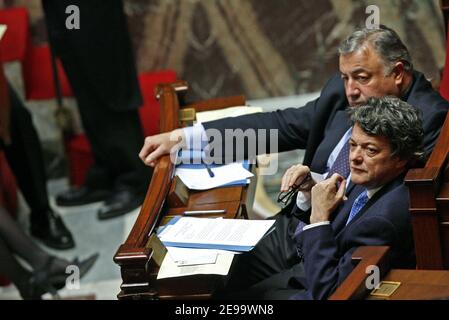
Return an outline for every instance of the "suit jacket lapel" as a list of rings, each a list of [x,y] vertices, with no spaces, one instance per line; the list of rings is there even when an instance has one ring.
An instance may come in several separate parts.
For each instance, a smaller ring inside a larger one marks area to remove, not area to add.
[[[312,161],[311,166],[312,171],[323,173],[326,167],[328,158],[335,147],[339,142],[343,136],[350,126],[348,116],[346,110],[341,110],[336,112],[335,116],[330,126],[325,132],[325,137],[322,142],[318,147]]]
[[[341,210],[337,210],[338,212],[336,215],[335,221],[332,222],[333,227],[337,236],[345,230],[347,220],[353,204],[356,198],[365,188],[359,185],[354,185],[353,189],[348,198],[347,204]],[[386,185],[373,195],[373,196],[366,204],[350,222],[348,223],[347,227],[349,227],[362,217],[367,210],[383,195],[388,192],[393,188],[402,183],[404,177],[401,173],[401,175]]]
[[[353,204],[358,195],[364,190],[364,187],[357,185],[352,184],[351,192],[347,193],[348,200],[345,201],[338,209],[334,211],[333,216],[331,216],[332,226],[336,235],[344,228]]]

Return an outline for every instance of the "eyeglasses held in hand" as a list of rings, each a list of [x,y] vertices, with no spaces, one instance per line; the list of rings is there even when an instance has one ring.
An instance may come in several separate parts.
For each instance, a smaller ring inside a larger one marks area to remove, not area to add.
[[[297,184],[293,184],[291,188],[287,191],[280,192],[277,199],[277,203],[282,203],[283,205],[287,205],[290,201],[294,194],[302,187],[304,187],[304,184],[308,182],[311,178],[311,176],[310,172]]]

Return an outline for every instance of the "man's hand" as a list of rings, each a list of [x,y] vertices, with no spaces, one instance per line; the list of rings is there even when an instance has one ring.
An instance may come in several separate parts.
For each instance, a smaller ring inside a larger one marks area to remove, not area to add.
[[[306,176],[310,173],[309,167],[300,164],[292,166],[287,170],[282,178],[281,186],[280,191],[285,192],[289,190],[294,184],[300,184],[303,180],[304,182],[301,186],[300,191],[308,191],[312,188],[315,183],[312,178],[310,181],[304,181]]]
[[[310,223],[314,223],[326,221],[330,221],[329,220],[330,215],[345,198],[346,182],[344,178],[340,174],[334,173],[330,178],[323,181],[315,185],[312,189],[312,211],[310,219]],[[340,184],[337,190],[337,183],[341,183]]]
[[[143,164],[153,167],[157,164],[158,159],[162,156],[176,151],[180,148],[185,146],[185,137],[182,129],[177,129],[170,132],[160,134],[146,137],[144,144],[139,154],[139,158],[145,163]]]

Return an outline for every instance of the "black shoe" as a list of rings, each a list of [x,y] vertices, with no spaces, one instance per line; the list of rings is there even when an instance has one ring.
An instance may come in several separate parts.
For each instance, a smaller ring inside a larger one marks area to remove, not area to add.
[[[44,267],[34,271],[27,284],[19,286],[19,291],[23,299],[28,300],[38,300],[42,299],[42,295],[49,292],[53,297],[60,298],[57,291],[65,287],[66,281],[70,274],[66,272],[67,266],[77,266],[79,271],[79,277],[81,278],[89,271],[96,261],[99,255],[98,253],[97,253],[84,260],[80,261],[76,258],[64,266],[57,268],[54,264],[57,258],[53,256],[49,257]]]
[[[78,206],[106,200],[111,194],[110,190],[104,189],[95,189],[87,186],[83,186],[78,188],[74,188],[57,195],[56,200],[56,204],[59,206]]]
[[[98,218],[101,220],[113,218],[127,213],[133,210],[142,205],[145,195],[143,194],[136,194],[128,190],[122,190],[116,192],[109,198],[105,202],[104,206],[98,210]]]
[[[70,249],[75,247],[75,243],[72,236],[71,232],[68,230],[60,216],[55,213],[50,209],[47,209],[47,211],[42,215],[31,219],[31,226],[30,230],[32,235],[40,240],[49,247],[62,250],[66,249]]]

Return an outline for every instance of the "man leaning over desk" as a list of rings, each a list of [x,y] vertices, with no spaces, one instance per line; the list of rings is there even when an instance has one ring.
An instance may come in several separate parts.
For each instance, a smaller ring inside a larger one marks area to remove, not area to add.
[[[354,32],[342,42],[339,48],[340,59],[339,60],[340,72],[331,77],[322,90],[320,97],[299,108],[290,108],[273,112],[266,112],[207,122],[183,129],[177,129],[171,132],[147,137],[139,155],[142,161],[147,165],[154,166],[161,155],[167,154],[178,142],[178,138],[188,142],[208,139],[206,129],[218,129],[224,137],[224,129],[266,129],[277,129],[279,152],[300,149],[306,150],[303,164],[309,166],[313,172],[326,173],[336,158],[331,155],[338,154],[338,145],[346,138],[349,127],[345,110],[349,106],[358,106],[370,97],[395,96],[420,109],[423,115],[424,145],[426,153],[430,153],[435,143],[449,107],[449,103],[433,90],[431,84],[422,73],[413,70],[413,65],[408,50],[394,30],[381,25],[379,29],[362,29]],[[332,124],[335,130],[329,131]]]
[[[424,150],[428,155],[434,146],[449,107],[449,103],[433,90],[431,85],[420,72],[413,70],[413,65],[408,51],[397,34],[392,29],[382,26],[378,29],[358,29],[342,42],[339,48],[340,57],[339,61],[340,73],[333,76],[324,87],[319,98],[308,103],[304,107],[281,110],[213,121],[163,134],[147,137],[139,155],[146,165],[154,166],[160,156],[168,153],[179,142],[174,136],[189,142],[192,136],[198,136],[207,141],[207,129],[217,129],[223,133],[225,129],[278,129],[279,145],[279,152],[297,149],[306,149],[303,164],[312,171],[324,174],[331,170],[340,153],[344,154],[343,146],[347,145],[350,134],[350,126],[346,110],[348,106],[356,107],[366,102],[369,97],[395,96],[417,107],[422,114],[424,133]],[[278,217],[284,215],[290,220],[286,227],[285,238],[279,240],[281,244],[294,236],[298,219],[309,223],[310,210],[300,205],[302,209],[297,206],[297,201],[291,201],[290,205],[284,209]],[[280,250],[286,259],[296,253],[296,246],[283,245]],[[301,180],[300,172],[294,171],[295,179],[283,179],[283,190],[289,189],[296,180]],[[267,264],[273,274],[284,270],[284,265]],[[350,172],[339,172],[343,178],[347,178]]]

